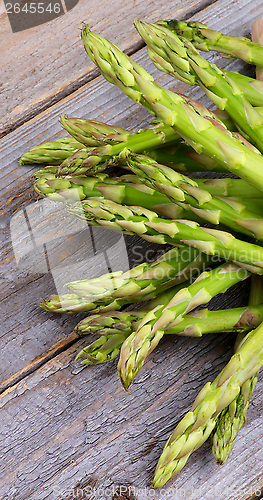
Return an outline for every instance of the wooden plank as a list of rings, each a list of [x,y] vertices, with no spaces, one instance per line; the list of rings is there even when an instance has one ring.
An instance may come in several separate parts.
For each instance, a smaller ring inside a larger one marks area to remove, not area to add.
[[[91,1],[79,0],[76,6],[64,15],[45,24],[16,33],[12,33],[6,12],[1,8],[0,25],[1,41],[0,48],[1,60],[0,79],[2,83],[2,101],[0,115],[0,136],[12,130],[48,107],[68,95],[95,76],[94,67],[84,51],[80,37],[80,29],[82,21],[87,22],[95,30],[99,31],[114,42],[118,42],[122,49],[132,53],[143,45],[141,39],[133,26],[134,18],[140,18],[150,21],[163,18],[172,17],[184,18],[188,16],[209,4],[213,0],[185,0],[182,4],[180,0],[173,1],[172,5],[163,0],[154,3],[149,0],[133,2],[132,10],[130,0],[108,2],[101,0],[95,4]]]
[[[11,381],[20,379],[19,370],[24,375],[28,365],[30,371],[35,359],[41,358],[58,342],[64,341],[77,322],[75,318],[61,317],[48,314],[38,308],[39,298],[56,292],[56,287],[51,273],[34,274],[28,269],[18,268],[14,253],[16,244],[10,230],[10,223],[22,215],[26,232],[28,223],[22,213],[33,208],[35,201],[32,190],[32,181],[31,177],[34,167],[18,166],[18,157],[33,146],[51,138],[64,135],[59,124],[59,117],[62,113],[107,121],[128,128],[142,127],[150,120],[147,112],[133,103],[117,89],[99,77],[16,130],[0,140],[0,161],[1,197],[0,203],[1,217],[1,262],[4,275],[2,279],[1,296],[2,313],[3,319],[1,341],[1,352],[4,367],[1,378],[3,390]],[[209,99],[203,97],[203,91],[196,89],[190,89],[156,70],[146,54],[146,49],[141,49],[134,58],[156,77],[157,81],[171,89],[177,89],[183,93],[187,92],[207,104]],[[234,29],[231,23],[231,12],[223,1],[222,6],[221,27],[228,26],[230,30]],[[141,255],[147,255],[149,247],[145,242],[141,244],[136,237],[130,245],[129,261],[135,255],[132,249],[141,245]],[[230,69],[243,71],[248,67],[239,61],[219,60]],[[212,22],[219,18],[220,8],[215,4],[210,7]],[[244,8],[244,23],[252,22],[251,5]],[[245,25],[240,22],[240,34],[245,33]],[[209,21],[209,11],[203,13]],[[18,358],[12,355],[15,348]],[[120,267],[124,266],[124,261],[120,261]],[[215,62],[220,59],[212,56]],[[41,256],[45,250],[41,247]],[[259,9],[261,3],[257,0]]]

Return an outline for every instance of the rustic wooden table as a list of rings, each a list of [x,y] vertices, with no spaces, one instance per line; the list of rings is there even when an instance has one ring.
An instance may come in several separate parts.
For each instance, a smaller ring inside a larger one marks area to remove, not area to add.
[[[262,418],[263,378],[261,374],[249,407],[248,422],[239,433],[233,452],[224,466],[216,466],[208,442],[193,454],[180,474],[163,489],[155,491],[149,486],[157,460],[167,438],[175,425],[188,409],[205,381],[213,380],[231,356],[234,338],[227,335],[208,335],[201,339],[165,338],[147,360],[128,394],[122,388],[116,372],[116,362],[85,368],[74,363],[76,349],[88,342],[77,340],[72,330],[82,316],[74,317],[46,313],[38,307],[39,298],[55,292],[66,281],[86,275],[95,276],[104,270],[103,250],[110,255],[112,267],[125,269],[140,262],[143,256],[151,260],[159,249],[132,237],[113,239],[108,231],[95,233],[101,250],[99,261],[90,257],[88,229],[81,224],[72,224],[48,204],[36,204],[32,188],[32,173],[36,167],[19,167],[18,158],[29,148],[51,138],[64,136],[58,121],[60,114],[96,119],[131,129],[146,125],[150,121],[146,111],[136,105],[100,77],[85,53],[80,40],[79,29],[83,20],[89,23],[93,30],[116,43],[153,74],[157,81],[168,88],[184,92],[209,105],[201,90],[187,88],[154,68],[133,25],[134,18],[150,21],[167,18],[202,20],[212,28],[231,34],[248,36],[253,22],[263,15],[262,0],[196,0],[150,1],[124,0],[121,4],[115,0],[94,2],[81,0],[74,8],[61,17],[38,27],[12,33],[2,0],[0,4],[1,98],[0,152],[1,192],[1,331],[0,342],[1,372],[0,389],[1,463],[0,498],[21,500],[118,499],[186,499],[249,500],[261,497],[263,486],[263,423]],[[248,282],[220,297],[220,306],[246,305]],[[220,58],[214,54],[208,57],[222,66],[248,74],[252,71],[245,63]],[[59,219],[64,224],[61,232],[56,223]],[[44,225],[43,216],[48,216],[49,225]]]

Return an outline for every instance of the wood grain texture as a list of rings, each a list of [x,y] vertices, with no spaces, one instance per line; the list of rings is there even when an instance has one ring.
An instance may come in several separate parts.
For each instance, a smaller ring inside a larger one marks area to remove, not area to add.
[[[79,0],[78,4],[70,11],[64,15],[48,23],[13,34],[5,11],[0,15],[0,27],[1,39],[0,52],[1,62],[0,75],[2,99],[0,115],[0,136],[6,133],[72,92],[88,81],[98,73],[84,51],[80,37],[81,22],[85,21],[96,31],[103,33],[105,37],[119,44],[124,51],[133,52],[144,44],[133,26],[134,18],[139,18],[150,21],[172,17],[184,18],[199,10],[213,0],[174,0],[168,3],[163,0],[152,1],[146,0],[142,2],[137,0],[111,1],[101,0],[95,4],[92,0]]]
[[[213,379],[231,356],[234,339],[227,336],[207,336],[201,339],[165,338],[150,356],[134,383],[129,394],[124,393],[117,376],[115,360],[108,365],[84,368],[74,363],[76,349],[87,343],[87,339],[77,342],[69,336],[77,319],[45,313],[37,307],[38,298],[56,290],[53,276],[48,272],[19,268],[15,259],[14,240],[10,231],[10,219],[24,221],[22,211],[28,213],[28,221],[33,220],[30,214],[36,203],[33,195],[31,173],[36,169],[18,166],[18,157],[32,146],[56,136],[63,136],[58,121],[60,113],[108,121],[131,129],[146,124],[149,120],[147,113],[132,103],[116,89],[99,77],[5,137],[0,141],[1,217],[0,221],[1,249],[1,336],[0,340],[2,390],[10,385],[0,397],[1,412],[0,427],[3,476],[0,480],[0,500],[70,500],[80,497],[86,487],[86,498],[112,498],[114,490],[118,486],[135,488],[136,500],[187,498],[191,500],[249,500],[263,487],[262,464],[262,414],[263,384],[262,371],[249,409],[247,425],[241,430],[229,461],[222,467],[215,465],[208,442],[193,455],[185,468],[164,490],[154,492],[149,486],[158,457],[167,438],[176,424],[189,408],[196,395],[206,381]],[[262,15],[262,4],[257,0],[246,3],[242,0],[230,4],[225,0],[220,0],[193,18],[207,22],[210,26],[228,33],[247,35],[254,20]],[[245,282],[214,302],[214,307],[246,304],[249,283]],[[134,58],[153,74],[162,85],[185,92],[186,88],[154,69],[143,48]],[[129,260],[136,264],[143,253],[149,256],[152,246],[127,237],[130,251]],[[242,63],[220,59],[219,65],[247,73],[249,67]],[[188,93],[207,103],[201,91],[190,89]],[[16,235],[23,241],[22,225]],[[217,56],[211,54],[211,61],[219,61]],[[76,343],[66,350],[67,342]],[[55,258],[57,253],[52,245]]]

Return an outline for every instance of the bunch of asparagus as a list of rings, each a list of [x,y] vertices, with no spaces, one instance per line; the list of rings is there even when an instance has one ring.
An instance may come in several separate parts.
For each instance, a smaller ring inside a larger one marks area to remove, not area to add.
[[[118,374],[126,391],[149,355],[165,334],[199,336],[211,332],[238,333],[234,354],[217,378],[200,391],[191,409],[177,426],[168,441],[159,460],[153,482],[154,487],[161,487],[181,470],[191,453],[210,437],[213,453],[218,463],[224,463],[229,455],[238,432],[246,420],[248,404],[256,384],[256,374],[263,364],[263,317],[262,294],[263,254],[263,206],[262,202],[263,180],[263,82],[239,74],[223,71],[203,58],[198,50],[215,50],[257,66],[257,75],[262,74],[263,48],[257,43],[244,38],[227,37],[198,23],[187,23],[171,20],[152,23],[135,21],[135,26],[147,45],[149,56],[159,69],[191,85],[199,85],[218,109],[211,111],[191,99],[158,86],[150,75],[116,46],[93,32],[84,23],[81,35],[85,50],[107,80],[116,85],[130,98],[144,106],[155,120],[149,128],[132,132],[95,121],[61,116],[61,123],[69,136],[35,147],[21,157],[20,164],[37,163],[46,166],[34,174],[34,187],[38,195],[65,203],[69,214],[85,220],[90,225],[101,226],[130,235],[137,235],[150,242],[171,245],[171,249],[153,263],[145,262],[125,273],[121,271],[88,280],[67,283],[69,293],[61,296],[53,295],[41,300],[40,306],[47,311],[72,314],[85,311],[94,313],[78,323],[75,330],[78,335],[97,334],[98,338],[79,352],[76,359],[87,365],[109,362],[119,355]],[[248,307],[214,311],[209,309],[210,299],[253,275]],[[219,179],[192,178],[190,173],[208,171],[235,174]],[[140,308],[128,311],[123,308],[136,303]],[[258,39],[261,33],[257,29],[254,35]],[[127,172],[120,176],[121,168]]]

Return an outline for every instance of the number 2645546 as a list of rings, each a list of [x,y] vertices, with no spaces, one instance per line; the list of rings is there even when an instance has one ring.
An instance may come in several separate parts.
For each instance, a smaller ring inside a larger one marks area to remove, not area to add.
[[[6,10],[7,14],[17,14],[21,13],[26,14],[28,13],[33,14],[40,14],[48,12],[51,13],[59,14],[61,11],[61,4],[59,3],[53,3],[55,4],[50,3],[47,5],[43,3],[40,3],[30,2],[21,5],[18,3],[13,4],[9,3],[6,3]]]

